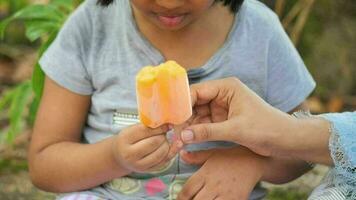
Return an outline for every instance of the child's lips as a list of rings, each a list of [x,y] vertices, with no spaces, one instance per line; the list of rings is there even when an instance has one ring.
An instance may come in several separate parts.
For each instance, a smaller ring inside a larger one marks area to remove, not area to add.
[[[171,27],[178,26],[183,20],[185,16],[186,15],[177,15],[173,16],[172,14],[172,16],[164,15],[158,15],[158,20],[163,24],[166,26]]]

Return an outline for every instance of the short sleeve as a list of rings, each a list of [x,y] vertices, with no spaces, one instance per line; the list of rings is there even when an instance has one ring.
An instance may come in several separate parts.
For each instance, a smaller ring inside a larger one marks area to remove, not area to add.
[[[90,39],[91,29],[90,16],[85,4],[84,2],[68,19],[60,31],[57,37],[41,58],[39,62],[42,69],[48,77],[55,81],[59,85],[73,92],[83,95],[90,95],[93,91],[90,75],[87,70],[86,57],[90,43],[89,37]]]
[[[286,33],[277,17],[272,17],[273,23],[271,23],[272,33],[268,49],[267,90],[266,92],[267,102],[273,106],[283,111],[288,112],[292,110],[303,102],[315,88],[315,82],[308,71],[305,65],[296,49]]]

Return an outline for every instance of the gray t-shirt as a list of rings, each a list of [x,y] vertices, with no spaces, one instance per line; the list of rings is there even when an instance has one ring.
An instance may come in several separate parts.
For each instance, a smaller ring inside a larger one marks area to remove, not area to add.
[[[151,45],[145,37],[139,32],[132,15],[129,0],[119,0],[107,8],[96,5],[96,0],[86,0],[71,16],[67,21],[56,39],[40,60],[40,64],[46,75],[65,88],[73,92],[84,95],[90,95],[92,102],[83,134],[85,141],[89,143],[94,143],[120,132],[121,129],[137,121],[137,112],[135,88],[135,76],[142,67],[148,65],[157,65],[166,61],[161,53]],[[298,53],[282,27],[277,16],[263,4],[255,0],[245,0],[224,45],[203,65],[188,72],[190,81],[192,83],[232,76],[237,77],[271,105],[283,111],[290,111],[304,101],[314,88],[315,84]],[[217,144],[224,146],[225,142]]]

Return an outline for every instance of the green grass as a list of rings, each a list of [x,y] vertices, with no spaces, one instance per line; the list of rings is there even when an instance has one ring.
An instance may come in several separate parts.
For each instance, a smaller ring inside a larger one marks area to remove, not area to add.
[[[22,171],[29,169],[28,168],[27,162],[23,160],[18,160],[4,159],[0,159],[0,174],[5,173],[16,173]]]
[[[290,189],[286,189],[276,188],[278,189],[273,189],[268,193],[267,200],[305,200],[308,198],[308,194],[303,192],[298,191]]]

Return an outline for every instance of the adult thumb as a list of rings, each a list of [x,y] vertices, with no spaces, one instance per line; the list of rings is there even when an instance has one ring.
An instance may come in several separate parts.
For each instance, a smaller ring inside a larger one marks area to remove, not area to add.
[[[181,133],[181,137],[182,141],[186,144],[197,143],[199,143],[207,141],[234,141],[234,137],[232,133],[233,133],[237,130],[233,130],[233,121],[227,121],[216,123],[210,123],[196,124],[188,127],[184,129]]]

